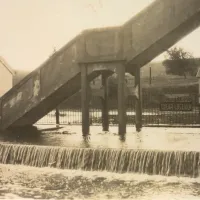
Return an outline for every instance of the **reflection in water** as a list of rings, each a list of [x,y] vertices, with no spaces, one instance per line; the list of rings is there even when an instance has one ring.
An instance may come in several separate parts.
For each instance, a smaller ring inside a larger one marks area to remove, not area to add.
[[[138,132],[135,134],[136,140],[135,139],[136,145],[137,150],[138,149],[142,149],[142,133],[140,132],[141,133]]]
[[[83,136],[78,133],[71,130],[69,130],[63,129],[59,131],[60,128],[50,128],[42,129],[35,127],[30,127],[28,128],[18,129],[6,131],[0,133],[0,140],[1,142],[21,144],[47,145],[54,146],[78,147],[82,148],[86,148],[105,147],[105,148],[109,147],[111,143],[116,145],[115,148],[119,147],[120,148],[125,148],[127,147],[126,140],[126,136],[119,135],[117,134],[113,134],[109,132],[101,132],[95,133],[91,135],[85,136]]]
[[[172,128],[168,129],[164,128],[143,128],[141,132],[135,132],[135,127],[127,127],[127,133],[124,138],[117,134],[119,128],[115,127],[110,127],[110,132],[102,132],[102,128],[99,126],[91,126],[90,131],[90,136],[86,138],[83,138],[81,132],[81,126],[67,126],[58,130],[54,127],[48,130],[45,126],[37,129],[33,129],[28,131],[9,132],[5,132],[0,134],[0,141],[4,143],[14,143],[39,145],[52,146],[74,147],[79,148],[117,148],[140,149],[144,149],[171,150],[198,151],[200,151],[200,135],[198,129],[191,128],[189,129],[185,128],[185,129]]]
[[[4,131],[0,133],[0,140],[3,141],[18,143],[23,143],[31,144],[29,143],[38,144],[43,143],[43,139],[44,139],[41,134],[41,131],[37,129],[39,128],[32,126],[34,127],[18,128],[12,129]]]
[[[90,144],[91,143],[90,138],[91,140],[90,135],[86,136],[83,136],[83,139],[81,144],[80,147],[86,148],[90,148],[91,147]]]
[[[123,144],[126,140],[126,136],[124,135],[119,135],[119,139]]]

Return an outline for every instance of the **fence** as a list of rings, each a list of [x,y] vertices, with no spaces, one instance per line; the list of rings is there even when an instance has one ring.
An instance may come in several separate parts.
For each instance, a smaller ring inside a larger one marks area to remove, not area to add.
[[[179,93],[183,94],[187,94],[190,98],[189,102],[191,106],[190,109],[183,111],[183,109],[179,109],[166,111],[162,111],[160,108],[163,98],[167,92],[171,94],[176,94],[177,91],[170,91],[163,90],[159,92],[157,91],[148,89],[143,91],[142,101],[143,107],[143,118],[142,116],[144,126],[195,126],[195,127],[200,125],[200,114],[199,109],[197,92],[190,90],[190,92],[184,93],[184,91],[179,91]],[[60,106],[60,124],[81,124],[81,113],[80,96],[76,94],[75,98],[68,101],[64,104]],[[90,114],[91,124],[94,125],[101,124],[102,121],[101,116],[101,101],[99,97],[92,97],[90,105]],[[135,125],[135,98],[132,96],[127,98],[127,125]],[[117,97],[109,98],[109,121],[111,125],[118,124],[117,107]],[[39,124],[55,124],[56,122],[55,109],[36,123]]]

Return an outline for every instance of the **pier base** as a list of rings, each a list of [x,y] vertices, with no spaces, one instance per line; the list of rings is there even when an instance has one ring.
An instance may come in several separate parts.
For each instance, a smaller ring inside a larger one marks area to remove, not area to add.
[[[82,133],[84,137],[88,136],[89,134],[90,121],[89,118],[89,83],[87,73],[87,67],[84,63],[82,66],[81,64],[81,98],[82,114]]]
[[[126,125],[127,121],[126,114],[126,102],[125,85],[126,87],[125,78],[125,67],[122,63],[121,65],[119,65],[117,69],[118,83],[118,117],[119,125],[118,132],[121,137],[125,136],[126,130]]]

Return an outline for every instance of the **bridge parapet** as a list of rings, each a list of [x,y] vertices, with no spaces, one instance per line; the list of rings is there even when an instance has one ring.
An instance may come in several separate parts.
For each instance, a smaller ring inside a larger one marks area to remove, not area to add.
[[[139,65],[142,67],[154,58],[169,48],[183,37],[188,34],[200,25],[200,0],[155,0],[155,1],[127,22],[122,26],[123,48],[123,56],[129,66],[129,70],[132,71],[133,69],[133,65]]]

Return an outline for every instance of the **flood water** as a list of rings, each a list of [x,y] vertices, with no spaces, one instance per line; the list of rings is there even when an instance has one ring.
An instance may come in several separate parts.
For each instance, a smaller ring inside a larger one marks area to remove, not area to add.
[[[104,171],[88,171],[68,169],[59,169],[47,167],[40,168],[20,165],[0,164],[0,199],[90,199],[127,199],[158,200],[156,199],[173,200],[200,199],[200,177],[193,178],[187,177],[152,175],[133,173],[128,172],[123,174]],[[136,133],[134,127],[127,127],[127,134],[125,140],[120,140],[117,131],[117,127],[111,127],[110,132],[106,133],[102,132],[100,127],[95,126],[91,128],[91,133],[89,141],[85,142],[82,137],[80,126],[67,126],[59,130],[48,130],[30,134],[25,132],[21,135],[16,133],[11,135],[1,134],[0,138],[1,144],[18,144],[68,147],[73,148],[91,148],[138,149],[169,151],[177,150],[182,151],[200,151],[200,136],[198,128],[143,128],[142,132]],[[46,129],[46,126],[40,126],[39,129]]]
[[[75,147],[78,148],[118,148],[139,149],[143,149],[172,150],[197,151],[200,151],[200,134],[199,128],[143,128],[141,132],[137,133],[134,127],[127,127],[127,132],[125,140],[119,140],[118,127],[110,127],[110,132],[102,132],[102,128],[99,126],[91,126],[90,131],[90,135],[89,140],[87,143],[83,140],[81,132],[81,126],[66,126],[58,130],[46,130],[49,128],[55,128],[55,126],[38,126],[39,132],[34,131],[31,133],[26,131],[22,134],[14,133],[11,135],[6,133],[0,135],[0,141],[4,143],[10,143],[29,144],[51,146]]]
[[[200,199],[200,179],[185,178],[154,176],[131,174],[120,174],[105,172],[85,172],[77,170],[61,170],[50,168],[39,168],[9,165],[0,165],[0,199],[60,199],[73,200],[89,199],[98,200],[111,199],[115,200],[120,199],[151,200],[196,200]]]

